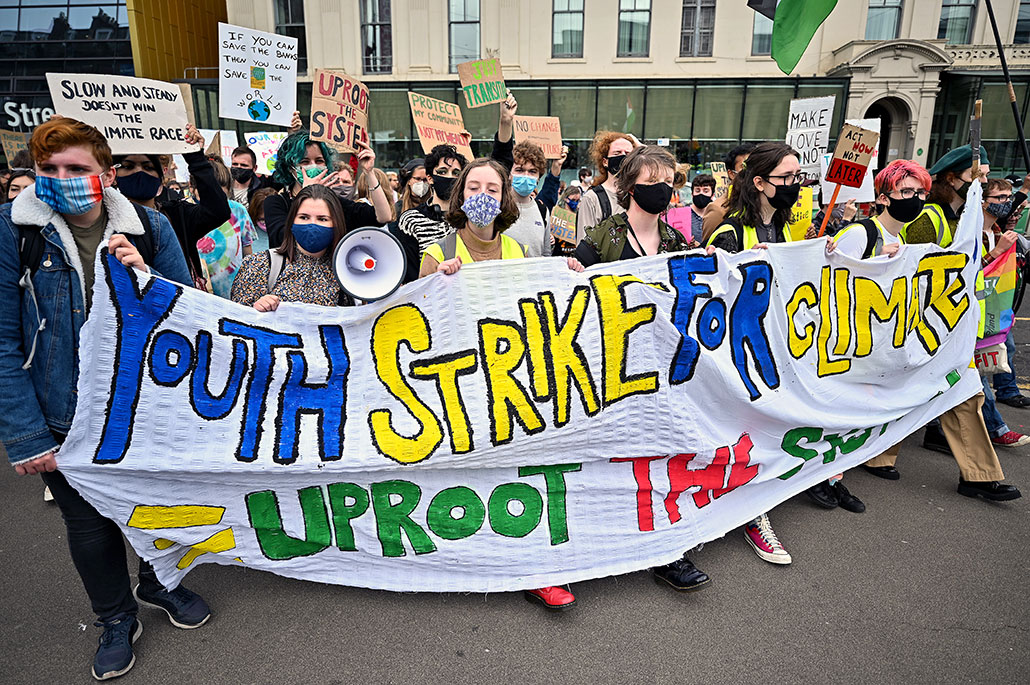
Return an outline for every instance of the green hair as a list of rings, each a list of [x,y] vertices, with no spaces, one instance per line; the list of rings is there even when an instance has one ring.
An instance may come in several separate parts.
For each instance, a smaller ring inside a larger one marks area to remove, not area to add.
[[[309,132],[303,129],[288,136],[280,145],[273,175],[273,179],[287,188],[292,188],[297,181],[296,172],[300,162],[305,156],[307,146],[313,144],[318,146],[324,158],[329,169],[333,168],[336,155],[335,151],[324,142],[311,140]]]

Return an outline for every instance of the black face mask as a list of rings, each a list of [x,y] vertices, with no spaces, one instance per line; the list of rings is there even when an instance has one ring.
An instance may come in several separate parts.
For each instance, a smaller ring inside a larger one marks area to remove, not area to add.
[[[793,206],[798,200],[800,194],[801,184],[796,182],[795,184],[775,186],[775,193],[773,197],[769,199],[769,203],[774,209],[779,210],[787,209]]]
[[[230,169],[233,180],[241,184],[250,182],[254,174],[254,170],[252,169],[234,167]]]
[[[711,196],[703,194],[694,194],[692,197],[692,204],[699,209],[703,209],[707,207],[713,200]]]
[[[633,189],[632,197],[641,209],[650,214],[659,214],[667,209],[672,197],[673,191],[673,187],[665,183],[658,183],[654,184],[636,184]]]
[[[968,191],[970,184],[969,182],[964,182],[963,180],[963,184],[956,190],[957,195],[964,201],[966,200]]]
[[[906,224],[916,219],[922,211],[926,201],[914,195],[913,197],[905,199],[900,199],[890,198],[890,203],[886,208],[886,212],[895,220]]]
[[[445,201],[449,199],[454,182],[456,179],[452,177],[448,177],[440,176],[436,174],[432,174],[433,184],[433,188],[440,199]]]
[[[607,157],[608,169],[609,174],[614,175],[618,173],[625,156],[624,154],[620,156],[611,156]]]
[[[127,197],[142,202],[148,201],[156,197],[162,185],[161,179],[144,171],[139,171],[125,176],[117,177],[117,186],[121,193]]]

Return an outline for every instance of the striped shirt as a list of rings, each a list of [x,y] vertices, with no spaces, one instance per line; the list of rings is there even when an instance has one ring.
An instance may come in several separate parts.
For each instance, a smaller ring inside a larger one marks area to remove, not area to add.
[[[398,225],[400,231],[415,238],[418,242],[420,255],[424,253],[426,249],[455,230],[443,219],[442,213],[438,208],[422,205],[404,212],[399,218]]]

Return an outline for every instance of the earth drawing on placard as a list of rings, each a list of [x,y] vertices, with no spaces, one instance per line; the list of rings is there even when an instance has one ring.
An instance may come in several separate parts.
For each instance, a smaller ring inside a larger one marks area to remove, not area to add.
[[[264,101],[260,100],[253,100],[248,106],[248,113],[254,121],[264,121],[268,119],[270,115],[270,109]]]

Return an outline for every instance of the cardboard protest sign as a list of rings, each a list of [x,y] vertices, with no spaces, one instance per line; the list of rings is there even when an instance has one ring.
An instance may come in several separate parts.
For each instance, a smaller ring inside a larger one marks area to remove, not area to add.
[[[475,108],[505,101],[507,97],[507,91],[498,58],[486,59],[474,60],[458,64],[457,69],[466,101],[466,107]]]
[[[4,154],[7,159],[9,164],[15,155],[20,151],[28,148],[29,137],[29,133],[18,132],[6,130],[0,130],[0,143],[2,146]]]
[[[813,217],[813,187],[809,186],[805,186],[800,189],[799,199],[791,209],[791,215],[788,223],[788,227],[791,234],[792,240],[797,241],[805,239],[805,234],[812,225]]]
[[[278,150],[282,142],[287,136],[286,132],[278,131],[274,132],[258,132],[245,134],[246,145],[254,151],[257,158],[256,168],[258,173],[269,175],[274,171]]]
[[[688,242],[694,240],[692,232],[692,218],[693,210],[689,207],[678,207],[670,209],[664,214],[664,219],[667,224],[681,233]]]
[[[979,320],[975,286],[980,212],[964,212],[950,250],[914,243],[873,269],[831,253],[820,240],[736,254],[668,253],[574,272],[561,260],[499,260],[404,284],[392,297],[358,307],[322,307],[284,301],[273,316],[122,265],[100,245],[90,316],[81,330],[76,412],[61,454],[61,473],[101,514],[115,522],[169,588],[202,563],[238,565],[307,580],[393,590],[495,592],[557,585],[666,564],[701,542],[713,540],[804,490],[877,455],[983,388],[968,359]],[[967,202],[980,204],[980,184],[973,184]]]
[[[179,85],[154,80],[122,76],[49,73],[47,79],[51,96],[58,114],[83,121],[97,128],[106,138],[114,154],[170,154],[194,151],[197,147],[185,142],[185,128],[189,120]]]
[[[873,180],[873,174],[867,171],[861,186],[857,188],[841,185],[837,197],[837,204],[841,204],[853,199],[859,203],[869,203],[875,200]],[[820,186],[821,201],[824,205],[829,202],[838,186],[825,180],[832,157],[832,153],[825,153],[820,162],[820,176],[822,180]]]
[[[850,124],[845,124],[838,139],[836,147],[825,178],[826,182],[852,187],[860,187],[866,174],[872,154],[877,149],[878,133],[857,127]]]
[[[557,159],[561,157],[563,143],[562,142],[560,121],[558,117],[544,116],[524,116],[516,115],[513,120],[513,130],[515,142],[519,143],[527,141],[537,144],[543,151],[546,159]]]
[[[730,184],[729,177],[725,163],[721,162],[710,162],[710,167],[711,175],[716,179],[716,187],[713,195],[714,199],[719,199],[728,195]]]
[[[427,154],[438,144],[449,144],[455,146],[461,154],[471,161],[475,156],[470,148],[471,134],[465,130],[462,114],[458,105],[409,91],[408,95],[410,108],[423,150]]]
[[[799,152],[802,171],[813,175],[818,172],[820,156],[827,150],[835,103],[835,96],[822,97],[791,100],[787,127],[786,142]]]
[[[287,127],[296,108],[298,39],[219,22],[219,116],[243,121],[260,122]]]
[[[237,131],[231,130],[203,129],[197,129],[208,143],[206,149],[206,153],[220,156],[227,166],[231,167],[231,155],[233,150],[239,147]]]
[[[369,90],[364,84],[342,72],[317,69],[314,74],[310,123],[311,140],[325,141],[340,152],[357,152],[356,142],[369,143],[368,124]]]
[[[576,213],[568,209],[556,206],[552,210],[550,216],[550,231],[555,238],[564,242],[572,244],[576,244]]]

